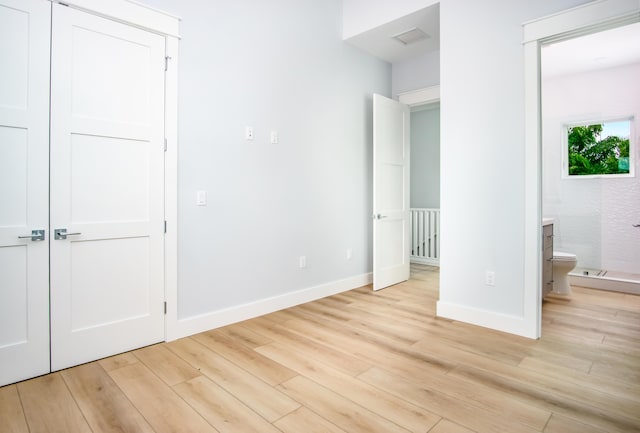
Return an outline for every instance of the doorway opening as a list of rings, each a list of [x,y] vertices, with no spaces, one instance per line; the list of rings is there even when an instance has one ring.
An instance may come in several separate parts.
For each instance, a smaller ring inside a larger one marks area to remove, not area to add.
[[[545,44],[541,47],[542,203],[543,217],[554,220],[554,249],[576,255],[577,265],[569,274],[570,284],[602,289],[640,293],[640,226],[640,200],[640,180],[638,176],[636,119],[640,116],[640,89],[636,84],[636,78],[640,73],[640,23],[633,23],[557,42]]]
[[[523,40],[525,76],[525,152],[524,179],[525,232],[524,241],[525,247],[523,280],[524,284],[524,296],[523,317],[527,330],[527,334],[533,338],[539,338],[541,333],[542,275],[542,137],[540,59],[540,52],[543,45],[622,26],[640,21],[640,8],[637,3],[614,0],[605,0],[598,2],[592,2],[523,24]]]

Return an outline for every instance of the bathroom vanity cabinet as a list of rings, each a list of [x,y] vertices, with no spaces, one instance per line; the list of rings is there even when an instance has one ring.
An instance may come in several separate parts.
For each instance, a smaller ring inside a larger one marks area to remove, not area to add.
[[[543,224],[542,259],[542,297],[545,297],[553,288],[553,261],[552,263],[553,255],[553,223]]]

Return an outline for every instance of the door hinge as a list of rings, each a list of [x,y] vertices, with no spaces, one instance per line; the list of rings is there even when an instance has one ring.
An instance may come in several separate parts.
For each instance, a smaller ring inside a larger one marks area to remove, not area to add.
[[[165,72],[168,71],[168,68],[169,60],[172,58],[169,56],[165,56]]]
[[[164,141],[164,152],[167,152],[167,148],[168,146],[167,142],[167,138],[165,138]]]
[[[166,316],[167,312],[167,303],[165,300],[164,305],[164,313]]]
[[[167,222],[165,219],[164,224],[164,232],[166,235],[167,231]]]

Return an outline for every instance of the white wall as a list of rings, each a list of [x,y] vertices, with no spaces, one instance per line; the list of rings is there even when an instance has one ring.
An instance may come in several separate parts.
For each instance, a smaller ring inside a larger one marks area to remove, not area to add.
[[[401,93],[409,91],[437,85],[440,83],[440,51],[432,51],[403,62],[397,62],[392,64],[392,93],[394,97]]]
[[[371,271],[371,236],[372,92],[390,95],[390,66],[344,43],[341,34],[342,8],[341,0],[270,0],[203,1],[143,0],[148,4],[182,17],[179,76],[179,261],[178,315],[182,321],[192,318],[201,322],[188,328],[192,331],[217,321],[207,319],[222,311],[226,321],[237,320],[234,309],[332,283],[354,277],[356,282]],[[208,206],[196,207],[197,190],[207,190]],[[255,140],[249,143],[243,138],[246,124],[254,128]],[[270,129],[278,129],[280,144],[269,144]],[[298,269],[298,256],[307,256],[307,269]],[[348,247],[354,252],[352,260],[345,259]]]
[[[436,0],[396,0],[392,1],[386,0],[343,0],[343,38],[347,39],[359,34],[407,15],[439,2]]]
[[[640,231],[631,226],[640,222],[640,167],[636,153],[636,178],[562,178],[563,147],[563,127],[566,123],[633,116],[640,119],[640,88],[637,84],[640,73],[640,64],[598,71],[544,79],[542,88],[543,116],[543,215],[555,218],[554,233],[554,249],[574,253],[578,258],[578,266],[626,272],[637,272],[640,267]],[[636,144],[638,139],[638,128],[636,124]]]
[[[518,322],[523,318],[524,298],[523,264],[524,258],[524,65],[521,23],[583,3],[585,0],[538,1],[516,0],[507,2],[498,0],[442,0],[440,7],[441,31],[441,209],[442,215],[440,288],[439,315],[518,333]],[[495,286],[485,286],[485,274],[487,270],[495,272]]]
[[[411,154],[410,181],[411,185],[410,204],[411,208],[440,208],[440,112],[439,103],[435,106],[412,112],[410,121],[411,131]]]

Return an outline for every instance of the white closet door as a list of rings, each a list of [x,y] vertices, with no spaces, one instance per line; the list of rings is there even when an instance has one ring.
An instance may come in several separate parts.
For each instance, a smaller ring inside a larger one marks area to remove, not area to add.
[[[51,177],[51,369],[56,370],[164,340],[164,173],[164,73],[165,39],[158,35],[54,3],[52,14]],[[65,228],[67,235],[56,240],[53,232]]]
[[[31,240],[32,230],[48,230],[49,78],[49,46],[50,2],[43,0],[0,0],[0,386],[49,372],[49,314],[48,233],[45,240]]]

